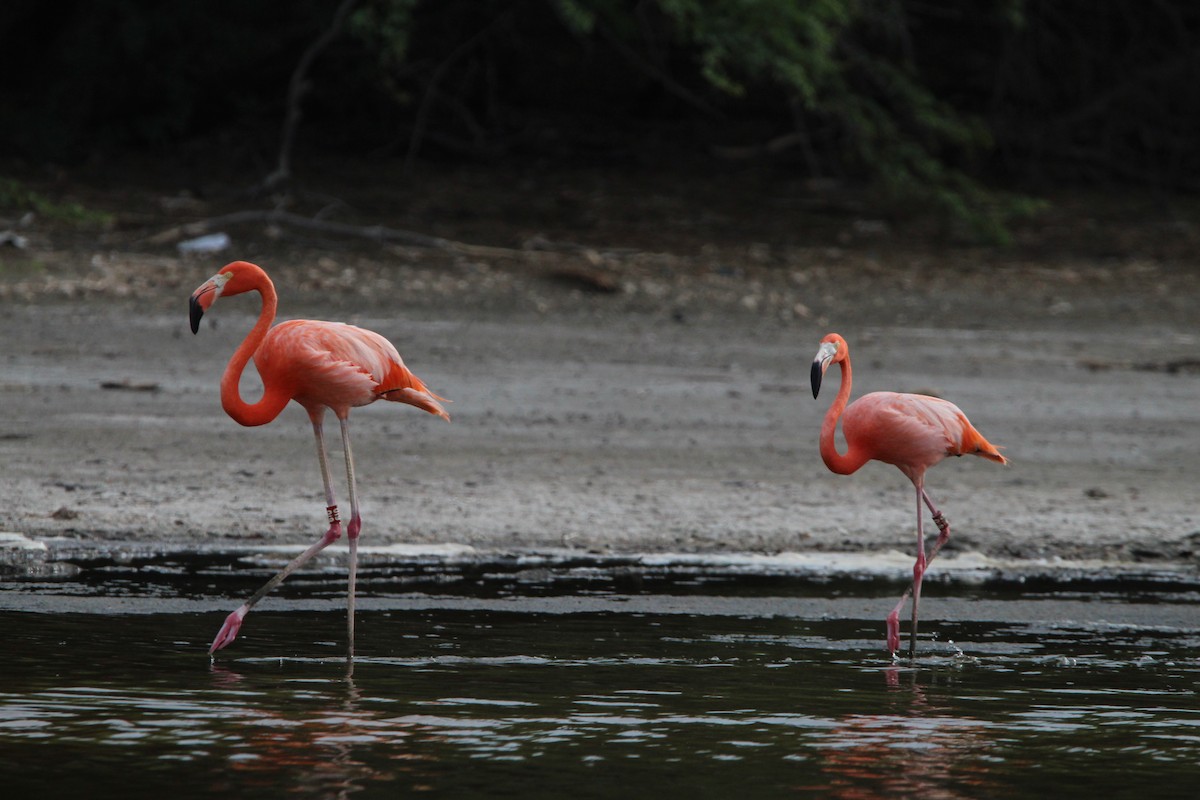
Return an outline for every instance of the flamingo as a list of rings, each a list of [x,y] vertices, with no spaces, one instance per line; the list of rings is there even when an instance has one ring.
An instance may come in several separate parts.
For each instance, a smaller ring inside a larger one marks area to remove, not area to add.
[[[852,384],[852,373],[848,343],[842,336],[832,332],[822,339],[811,369],[811,383],[814,399],[818,396],[824,373],[832,363],[840,363],[842,374],[840,389],[823,422],[820,435],[820,452],[826,466],[835,473],[847,475],[855,472],[868,461],[875,460],[894,465],[909,478],[916,490],[917,531],[917,557],[913,569],[913,582],[887,617],[887,647],[894,655],[900,648],[899,615],[908,597],[912,595],[912,618],[910,634],[910,656],[915,656],[917,638],[918,608],[923,577],[928,566],[949,538],[950,525],[924,488],[925,472],[948,456],[976,455],[1005,465],[1009,461],[971,423],[957,406],[943,399],[918,394],[887,392],[871,392],[847,406]],[[927,556],[924,543],[922,503],[928,507],[939,530],[939,536]],[[848,448],[845,454],[839,453],[835,443],[835,432],[840,418]]]
[[[263,304],[257,321],[230,360],[220,382],[221,402],[226,413],[242,426],[260,426],[275,419],[291,399],[307,410],[315,436],[330,528],[311,546],[295,558],[228,616],[209,649],[210,655],[234,642],[247,612],[286,577],[340,537],[342,527],[331,481],[323,434],[323,420],[328,407],[339,420],[346,467],[351,515],[346,528],[349,550],[347,646],[353,655],[357,546],[362,527],[349,434],[349,409],[382,399],[409,404],[449,421],[449,416],[435,395],[405,366],[395,347],[379,334],[344,323],[296,319],[271,327],[277,311],[277,296],[271,279],[258,265],[235,260],[198,287],[190,297],[190,327],[195,335],[203,315],[218,298],[258,290]],[[252,356],[263,384],[262,398],[249,404],[240,397],[239,379]]]

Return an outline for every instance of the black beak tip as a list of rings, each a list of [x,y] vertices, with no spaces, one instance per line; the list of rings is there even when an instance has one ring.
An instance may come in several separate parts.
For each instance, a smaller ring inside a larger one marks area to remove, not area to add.
[[[814,361],[812,365],[810,380],[814,399],[818,397],[823,375],[823,371],[820,361]]]
[[[189,303],[189,315],[191,331],[196,335],[198,332],[199,324],[204,312],[196,298],[192,297]]]

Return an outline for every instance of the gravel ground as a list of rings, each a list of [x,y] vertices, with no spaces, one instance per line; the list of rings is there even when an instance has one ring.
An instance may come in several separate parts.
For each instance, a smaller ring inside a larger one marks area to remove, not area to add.
[[[711,243],[700,224],[655,235],[651,224],[620,238],[608,229],[511,225],[498,249],[449,251],[317,241],[274,229],[234,235],[234,249],[215,256],[185,256],[120,229],[91,240],[31,230],[27,249],[0,255],[0,378],[3,527],[32,538],[159,543],[308,543],[324,529],[322,492],[307,418],[294,404],[271,426],[243,430],[221,412],[217,386],[222,368],[258,312],[254,297],[220,300],[194,338],[187,329],[186,299],[192,289],[233,257],[256,260],[281,288],[281,316],[339,319],[374,329],[394,341],[411,368],[452,404],[450,425],[407,406],[378,403],[352,415],[367,542],[460,543],[489,551],[561,547],[597,552],[910,551],[913,537],[912,488],[895,468],[873,463],[849,478],[829,474],[816,451],[819,426],[837,385],[832,371],[821,399],[811,398],[807,370],[822,334],[834,329],[849,338],[856,368],[855,395],[878,389],[933,392],[957,403],[1013,463],[1005,468],[973,457],[945,462],[930,473],[927,486],[953,525],[952,549],[995,557],[1195,564],[1200,547],[1196,484],[1200,433],[1197,301],[1200,291],[1192,228],[1141,227],[1133,244],[1064,248],[1049,229],[1007,251],[903,241],[875,221],[847,220],[843,231],[818,244],[716,220]],[[481,226],[437,233],[496,243]],[[574,248],[552,244],[570,239],[606,245]]]

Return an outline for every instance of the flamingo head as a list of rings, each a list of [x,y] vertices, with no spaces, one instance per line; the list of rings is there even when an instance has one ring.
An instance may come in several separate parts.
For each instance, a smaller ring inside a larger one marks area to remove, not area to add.
[[[848,345],[843,337],[835,333],[830,333],[823,338],[812,364],[810,380],[814,399],[818,396],[823,376],[825,372],[832,363],[846,361],[848,357]]]
[[[190,328],[194,334],[198,332],[199,322],[203,315],[212,305],[219,296],[229,296],[260,288],[264,279],[269,283],[264,271],[256,265],[238,260],[227,265],[197,288],[192,294],[189,301]]]

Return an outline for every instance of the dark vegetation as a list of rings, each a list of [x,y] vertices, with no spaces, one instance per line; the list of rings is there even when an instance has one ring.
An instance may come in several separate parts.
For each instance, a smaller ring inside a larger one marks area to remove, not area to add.
[[[822,186],[866,188],[893,210],[920,208],[982,239],[1003,240],[1011,220],[1038,207],[1032,199],[1072,187],[1108,192],[1134,190],[1165,202],[1200,190],[1200,4],[1185,0],[687,0],[215,0],[202,3],[158,3],[145,0],[8,0],[0,17],[0,177],[50,165],[87,166],[136,154],[159,159],[187,181],[212,173],[214,161],[242,179],[231,191],[303,184],[306,163],[322,157],[389,159],[407,173],[429,166],[534,164],[542,167],[732,169],[762,166]],[[10,182],[0,199],[12,206],[24,190]]]

